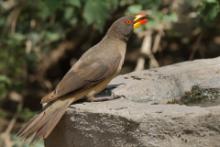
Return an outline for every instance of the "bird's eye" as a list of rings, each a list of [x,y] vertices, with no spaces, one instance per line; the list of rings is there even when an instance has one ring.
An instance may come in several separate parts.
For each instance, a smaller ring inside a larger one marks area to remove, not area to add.
[[[132,24],[132,21],[130,20],[124,20],[124,23],[127,24]]]

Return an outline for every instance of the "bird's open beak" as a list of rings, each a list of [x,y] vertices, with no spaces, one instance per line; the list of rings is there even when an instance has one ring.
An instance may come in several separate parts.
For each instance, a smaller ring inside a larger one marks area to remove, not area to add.
[[[147,23],[148,21],[147,16],[144,14],[139,14],[135,16],[134,21],[133,28],[135,28],[133,29],[138,28],[142,25]]]

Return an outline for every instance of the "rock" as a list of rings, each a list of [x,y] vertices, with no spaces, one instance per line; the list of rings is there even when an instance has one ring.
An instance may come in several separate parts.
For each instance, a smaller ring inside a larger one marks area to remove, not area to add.
[[[218,147],[220,138],[220,115],[219,96],[216,101],[211,101],[212,105],[201,105],[198,103],[191,105],[167,104],[173,100],[178,100],[186,94],[195,85],[201,88],[220,88],[220,58],[211,59],[191,61],[149,70],[132,73],[120,76],[113,80],[111,84],[120,85],[111,91],[116,95],[123,97],[115,100],[100,102],[86,102],[74,104],[69,108],[60,122],[45,142],[46,147],[131,147]]]

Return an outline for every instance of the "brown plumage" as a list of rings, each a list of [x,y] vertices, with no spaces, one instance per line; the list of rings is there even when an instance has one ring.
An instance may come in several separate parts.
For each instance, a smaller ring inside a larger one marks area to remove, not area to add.
[[[121,18],[114,22],[102,40],[97,44],[84,53],[81,57],[72,67],[66,74],[56,87],[54,91],[42,98],[41,102],[47,104],[43,111],[30,120],[19,132],[19,135],[25,139],[30,137],[33,139],[40,137],[47,138],[48,136],[60,120],[65,112],[68,106],[72,103],[76,101],[85,97],[92,97],[96,94],[102,91],[107,85],[120,71],[124,60],[126,49],[126,44],[127,40],[133,29],[134,21],[134,16],[126,16]]]

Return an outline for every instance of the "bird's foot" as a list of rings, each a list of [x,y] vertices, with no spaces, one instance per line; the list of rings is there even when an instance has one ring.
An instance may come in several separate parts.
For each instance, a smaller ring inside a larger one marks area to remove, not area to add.
[[[102,96],[94,97],[96,96],[88,97],[87,100],[91,102],[96,102],[105,101],[117,99],[121,97],[121,96],[112,95],[110,96]]]
[[[105,90],[112,90],[118,87],[118,86],[125,85],[125,83],[119,83],[117,84],[112,84],[107,86]]]

